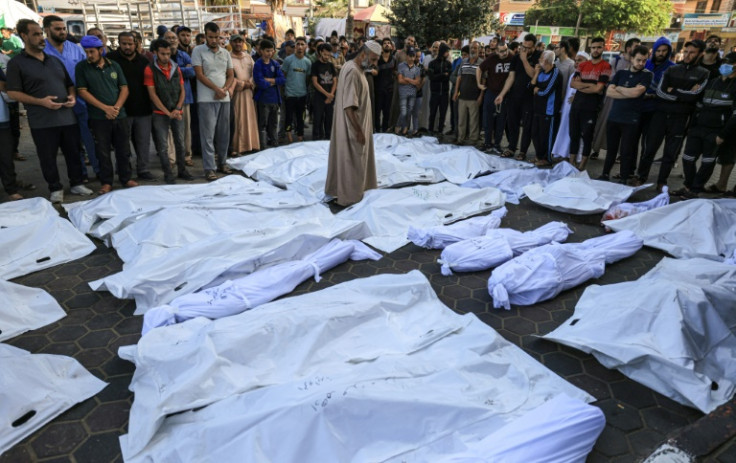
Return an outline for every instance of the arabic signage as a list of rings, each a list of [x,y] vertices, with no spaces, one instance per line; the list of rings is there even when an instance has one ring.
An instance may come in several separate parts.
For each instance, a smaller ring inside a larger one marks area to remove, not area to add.
[[[682,30],[699,30],[724,27],[728,24],[731,17],[731,13],[715,13],[709,14],[687,13],[683,17]]]

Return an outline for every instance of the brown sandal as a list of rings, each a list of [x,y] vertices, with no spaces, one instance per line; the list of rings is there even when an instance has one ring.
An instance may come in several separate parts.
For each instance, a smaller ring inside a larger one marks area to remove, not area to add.
[[[111,190],[112,192],[112,186],[108,184],[103,184],[99,190],[98,189],[98,194],[101,195],[103,195],[109,193]]]
[[[508,149],[506,149],[500,156],[500,157],[505,158],[510,158],[514,157],[514,152]]]
[[[526,154],[525,154],[520,153],[516,155],[515,154],[514,159],[518,161],[522,161],[526,162],[527,161]]]

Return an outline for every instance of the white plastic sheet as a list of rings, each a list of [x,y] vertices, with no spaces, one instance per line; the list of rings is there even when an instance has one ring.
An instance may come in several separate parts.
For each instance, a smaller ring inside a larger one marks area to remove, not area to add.
[[[50,202],[42,198],[32,198],[0,204],[0,279],[10,279],[48,268],[86,256],[96,249],[95,245],[81,233],[75,229],[69,221],[61,218]]]
[[[668,205],[670,202],[670,197],[668,191],[668,187],[664,185],[662,193],[647,201],[635,203],[623,203],[613,206],[604,213],[602,221],[614,220],[638,214],[650,210]]]
[[[131,387],[135,394],[130,416],[129,434],[120,439],[125,461],[240,461],[245,454],[253,462],[294,461],[312,462],[373,461],[437,461],[430,455],[412,459],[412,454],[444,438],[443,453],[458,450],[458,442],[475,442],[562,393],[586,402],[594,399],[555,375],[471,314],[458,315],[439,302],[426,278],[416,271],[403,275],[384,275],[347,282],[321,291],[275,301],[237,315],[212,321],[200,318],[150,331],[137,345],[121,348],[119,354],[137,365]],[[284,439],[283,430],[289,429],[289,439]]]
[[[426,184],[437,183],[447,180],[458,185],[480,174],[506,169],[530,167],[527,163],[487,155],[472,147],[461,147],[439,143],[435,137],[425,137],[410,139],[389,134],[374,134],[374,143],[378,188],[397,187],[412,184]],[[298,192],[306,197],[326,201],[330,199],[324,193],[329,142],[320,141],[299,143],[266,150],[251,156],[227,160],[231,167],[242,171],[250,177]]]
[[[441,459],[438,463],[538,462],[538,461],[576,463],[584,463],[605,425],[605,417],[600,408],[586,404],[585,402],[562,395],[558,395],[477,443],[473,444],[463,453]]]
[[[240,313],[271,301],[294,290],[296,286],[313,276],[316,281],[320,281],[320,274],[350,259],[355,261],[368,259],[377,260],[381,258],[381,254],[375,252],[359,241],[351,240],[347,241],[333,240],[324,246],[300,260],[287,262],[258,270],[240,279],[226,282],[218,286],[205,289],[199,292],[178,297],[168,304],[148,310],[144,315],[143,330],[144,335],[154,328],[179,323],[199,316],[215,319]]]
[[[730,199],[709,200],[704,198],[680,202],[617,220],[602,222],[605,226],[615,231],[630,230],[643,239],[646,246],[662,250],[677,258],[701,257],[714,260],[722,261],[736,250],[736,200]]]
[[[502,207],[504,203],[504,194],[494,188],[488,188],[476,190],[463,188],[448,183],[424,185],[387,190],[371,190],[366,193],[362,201],[339,212],[336,216],[343,219],[365,222],[373,235],[362,241],[384,252],[392,252],[410,242],[406,239],[409,226],[422,227],[431,227],[447,224]]]
[[[570,319],[544,338],[567,345],[594,355],[605,367],[618,369],[627,376],[678,402],[708,413],[731,398],[736,390],[736,363],[733,356],[736,351],[736,337],[733,331],[736,321],[735,303],[736,299],[736,267],[703,259],[676,259],[664,258],[658,265],[638,280],[603,286],[592,285],[585,290]]]
[[[510,304],[529,305],[554,298],[561,292],[576,286],[590,279],[602,276],[606,265],[632,255],[642,247],[642,240],[632,233],[626,231],[589,239],[581,243],[550,244],[534,248],[494,269],[488,281],[488,290],[493,299],[494,307],[510,310]]]
[[[564,242],[572,232],[563,222],[551,222],[531,231],[521,232],[511,229],[504,229],[490,230],[483,236],[458,242],[447,247],[443,251],[438,261],[441,265],[441,273],[446,276],[451,275],[453,271],[464,272],[480,271],[497,266],[533,248],[553,242]]]
[[[553,182],[569,176],[574,177],[584,175],[569,163],[564,161],[557,164],[551,169],[546,169],[530,168],[528,163],[521,163],[525,166],[509,169],[496,169],[497,172],[465,182],[461,186],[468,188],[473,188],[496,187],[506,194],[506,200],[514,204],[519,204],[520,199],[526,196],[523,190],[527,185],[533,184],[537,184],[543,187]],[[509,159],[497,158],[506,161]]]
[[[408,240],[421,247],[429,249],[443,249],[450,244],[486,234],[489,230],[496,229],[500,226],[502,218],[505,217],[508,211],[505,207],[493,211],[487,216],[474,217],[467,219],[448,225],[444,225],[427,228],[418,228],[410,225],[407,235]]]
[[[31,354],[27,351],[0,343],[0,422],[0,454],[7,450],[37,430],[73,405],[95,395],[107,385],[92,375],[73,358],[64,356],[44,354]]]
[[[27,331],[39,328],[54,322],[66,316],[65,312],[54,298],[42,289],[32,288],[9,282],[0,279],[0,296],[2,300],[0,307],[0,341],[12,338]]]
[[[562,178],[547,185],[531,184],[523,188],[524,193],[535,203],[547,208],[558,211],[578,215],[602,213],[617,204],[624,202],[636,191],[650,187],[651,183],[638,187],[633,187],[605,181],[591,180],[585,172],[579,176]]]

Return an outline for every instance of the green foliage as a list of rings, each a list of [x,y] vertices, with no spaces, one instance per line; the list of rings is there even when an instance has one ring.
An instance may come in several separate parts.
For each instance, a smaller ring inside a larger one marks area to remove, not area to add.
[[[537,21],[541,25],[548,25],[574,27],[578,17],[578,13],[582,12],[582,19],[580,27],[587,29],[591,32],[601,34],[612,30],[635,31],[641,34],[650,35],[660,33],[669,25],[672,8],[670,0],[583,0],[579,2],[575,0],[537,0],[534,6],[526,12],[525,25],[534,25]]]
[[[394,0],[391,5],[392,11],[388,16],[392,25],[396,27],[399,36],[404,37],[412,34],[420,44],[429,44],[434,41],[450,38],[468,38],[488,33],[499,24],[493,19],[493,12],[488,2],[473,0]]]
[[[348,0],[313,0],[314,10],[314,16],[324,18],[343,18],[347,16]]]

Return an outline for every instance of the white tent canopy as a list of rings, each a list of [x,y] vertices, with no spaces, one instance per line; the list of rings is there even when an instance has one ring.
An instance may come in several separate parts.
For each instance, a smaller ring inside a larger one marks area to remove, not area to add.
[[[137,345],[120,348],[120,356],[137,364],[130,388],[135,394],[130,416],[129,434],[120,438],[123,455],[128,462],[183,460],[236,461],[246,454],[253,462],[434,461],[464,449],[561,394],[587,402],[595,399],[545,368],[471,314],[457,315],[439,301],[427,279],[417,270],[405,275],[383,275],[350,281],[320,291],[272,302],[243,313],[213,321],[200,318],[150,331]],[[562,439],[559,435],[547,433],[549,439]],[[289,430],[289,439],[283,439],[284,428]]]
[[[4,23],[4,27],[15,28],[17,22],[21,19],[30,19],[39,23],[41,23],[41,16],[26,6],[22,3],[15,0],[0,0],[0,23]]]
[[[544,338],[567,345],[594,355],[605,367],[618,369],[625,375],[678,402],[708,413],[731,398],[736,390],[736,364],[733,359],[736,348],[734,298],[736,291],[736,267],[706,259],[665,259],[638,280],[603,286],[593,285],[587,288],[576,306],[573,317]]]

